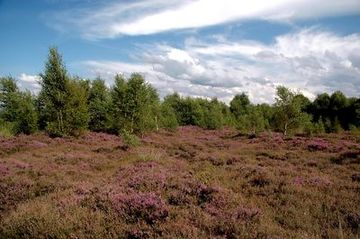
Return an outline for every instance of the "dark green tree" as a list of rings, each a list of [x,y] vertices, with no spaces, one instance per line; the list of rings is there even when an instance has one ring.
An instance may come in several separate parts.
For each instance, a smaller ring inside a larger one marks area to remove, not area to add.
[[[11,133],[16,134],[22,133],[29,134],[35,132],[37,129],[37,115],[34,102],[34,98],[30,92],[21,92],[18,88],[15,80],[11,77],[7,77],[3,78],[0,78],[0,120],[7,124]]]
[[[105,132],[109,131],[110,125],[110,107],[111,99],[109,90],[106,86],[104,80],[97,78],[91,82],[91,87],[89,91],[89,96],[88,100],[89,108],[90,119],[89,124],[89,129],[93,131],[100,132],[100,131]]]
[[[164,102],[162,102],[161,105],[160,123],[160,127],[164,127],[162,128],[173,130],[177,128],[179,124],[174,110],[168,103]]]
[[[238,94],[234,96],[230,103],[230,110],[237,120],[238,119],[241,117],[241,116],[246,114],[247,113],[251,103],[248,97],[245,93],[241,93],[243,94]]]
[[[19,90],[16,84],[16,82],[14,78],[10,77],[4,77],[0,78],[0,118],[1,118],[5,121],[11,122],[15,120],[17,116],[15,110],[16,112],[17,97]]]

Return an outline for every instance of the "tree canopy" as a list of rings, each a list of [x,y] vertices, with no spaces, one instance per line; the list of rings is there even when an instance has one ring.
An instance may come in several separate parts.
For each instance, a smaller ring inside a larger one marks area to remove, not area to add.
[[[14,134],[24,133],[29,134],[38,130],[44,130],[52,136],[78,135],[87,130],[128,135],[134,134],[141,135],[146,132],[163,128],[174,130],[178,126],[192,125],[201,127],[205,129],[218,129],[224,127],[235,127],[242,132],[254,135],[265,130],[279,131],[286,135],[296,133],[308,133],[338,132],[342,130],[358,129],[360,125],[360,99],[355,97],[349,98],[339,91],[320,94],[312,101],[303,95],[283,86],[277,87],[275,104],[253,104],[246,93],[236,94],[228,105],[215,98],[211,99],[185,96],[175,93],[166,96],[161,100],[155,88],[149,84],[141,74],[134,73],[128,77],[124,75],[116,75],[112,87],[107,86],[104,79],[98,78],[90,80],[72,76],[68,73],[61,55],[56,48],[50,48],[44,71],[40,75],[41,90],[37,96],[27,91],[20,90],[15,79],[11,77],[0,77],[0,133],[7,132]]]

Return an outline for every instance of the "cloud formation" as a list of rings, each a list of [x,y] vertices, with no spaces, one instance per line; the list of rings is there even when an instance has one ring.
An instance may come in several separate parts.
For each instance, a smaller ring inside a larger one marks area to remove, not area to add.
[[[36,93],[40,90],[40,86],[39,81],[40,83],[40,77],[37,75],[30,75],[23,73],[18,76],[17,78],[19,87],[23,88],[24,89],[28,89],[34,93]]]
[[[299,90],[307,96],[313,99],[320,92],[331,92],[340,90],[351,96],[357,96],[360,91],[360,34],[341,36],[334,33],[312,28],[278,36],[273,44],[265,44],[254,41],[228,41],[223,37],[221,41],[210,43],[198,41],[193,39],[186,41],[185,47],[180,49],[167,45],[156,45],[152,47],[150,52],[139,48],[138,59],[136,63],[132,63],[101,61],[88,61],[83,63],[96,74],[107,78],[110,82],[116,73],[130,74],[132,72],[139,72],[145,75],[146,79],[159,89],[162,96],[176,91],[184,95],[189,95],[207,97],[217,97],[227,102],[237,93],[247,92],[253,102],[273,102],[276,85],[285,85],[295,90]]]
[[[197,0],[193,1],[189,0],[180,1],[172,0],[142,0],[129,3],[119,2],[114,2],[105,6],[97,5],[93,7],[84,9],[74,9],[51,15],[50,19],[55,18],[49,24],[59,30],[64,32],[71,31],[79,32],[85,38],[93,39],[112,38],[123,35],[144,35],[158,33],[166,31],[206,27],[236,21],[241,21],[257,19],[273,21],[292,21],[298,19],[304,19],[353,14],[360,12],[360,2],[357,0],[345,0],[337,1],[319,0],[315,1],[311,0],[275,0],[271,1],[261,0],[254,0],[250,1],[244,0]]]

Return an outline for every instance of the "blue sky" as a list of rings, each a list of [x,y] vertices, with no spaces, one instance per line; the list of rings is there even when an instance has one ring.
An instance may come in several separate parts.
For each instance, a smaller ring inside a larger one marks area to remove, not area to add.
[[[253,102],[272,102],[276,86],[284,85],[302,93],[311,98],[315,97],[319,92],[340,90],[351,96],[359,96],[360,88],[360,0],[354,0],[275,0],[271,1],[259,0],[246,1],[238,0],[131,0],[116,1],[109,0],[0,0],[0,76],[13,75],[22,87],[36,92],[39,88],[37,83],[39,79],[38,75],[43,69],[49,46],[57,46],[62,54],[68,70],[72,74],[88,78],[103,77],[110,86],[116,73],[128,75],[132,72],[139,72],[158,89],[161,97],[175,91],[185,95],[205,97],[217,97],[227,102],[237,93],[247,92]]]

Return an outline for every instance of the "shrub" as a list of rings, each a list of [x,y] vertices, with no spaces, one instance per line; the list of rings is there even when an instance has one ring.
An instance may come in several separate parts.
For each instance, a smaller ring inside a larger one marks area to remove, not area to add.
[[[20,206],[17,210],[12,213],[1,223],[0,232],[0,238],[17,238],[26,239],[37,238],[41,239],[52,238],[68,238],[68,228],[66,228],[66,224],[58,211],[51,204],[43,202],[37,202]]]
[[[131,133],[130,132],[126,130],[122,130],[121,135],[122,138],[124,143],[130,146],[131,146],[135,147],[140,145],[140,143],[139,139],[135,134]]]
[[[3,137],[7,138],[12,136],[14,135],[13,131],[14,133],[13,127],[14,129],[14,124],[9,122],[0,122],[0,136]]]
[[[161,127],[172,130],[177,128],[179,124],[178,123],[174,110],[169,104],[163,103],[162,102],[161,106],[160,125]]]
[[[311,151],[323,151],[329,149],[329,144],[325,141],[321,139],[315,139],[311,141],[308,144],[308,149]]]
[[[169,214],[169,212],[163,200],[158,196],[153,193],[142,193],[138,194],[134,194],[128,195],[122,194],[116,195],[113,199],[113,204],[114,208],[120,216],[124,216],[127,221],[132,222],[137,222],[143,220],[147,223],[151,225],[166,220]]]
[[[29,134],[35,132],[37,129],[37,114],[35,109],[34,98],[29,92],[21,92],[18,87],[14,79],[10,77],[5,78],[0,78],[0,118],[1,124],[5,124],[5,128],[9,127],[8,130],[4,130],[4,134],[8,136],[9,132],[14,134],[18,134],[22,133]]]

